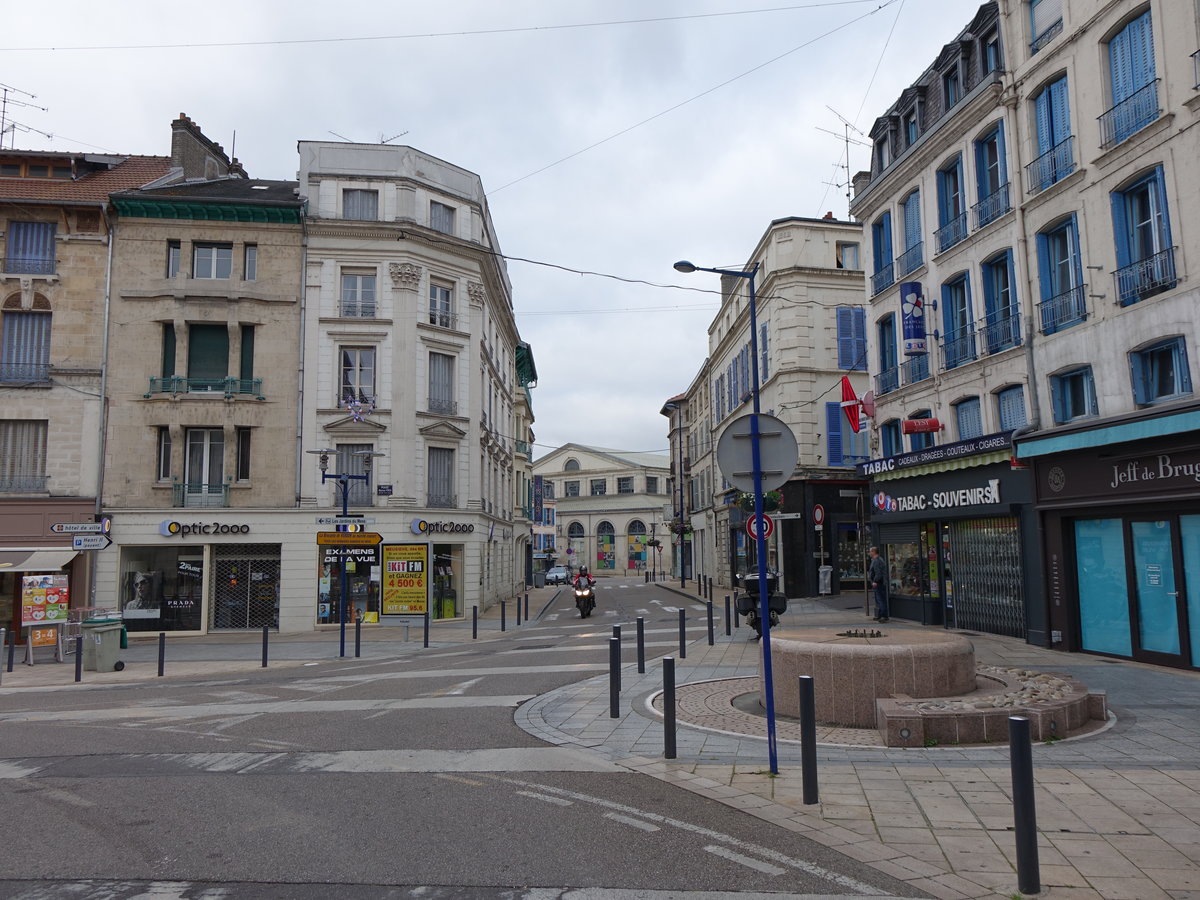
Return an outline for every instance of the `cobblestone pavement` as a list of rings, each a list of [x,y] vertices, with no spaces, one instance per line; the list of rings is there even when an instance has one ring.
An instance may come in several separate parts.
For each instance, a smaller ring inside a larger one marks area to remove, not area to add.
[[[633,663],[623,666],[620,717],[611,718],[607,674],[542,695],[518,708],[518,722],[531,733],[549,742],[586,748],[610,760],[748,812],[837,849],[940,898],[1011,897],[1019,896],[1008,746],[886,748],[874,733],[855,729],[819,729],[818,804],[804,805],[798,726],[789,720],[776,722],[778,775],[770,774],[765,718],[734,706],[733,699],[757,689],[758,645],[744,628],[709,644],[695,641],[676,662],[677,710],[676,759],[665,760],[663,723],[654,699],[662,690],[662,666],[653,662],[641,676]],[[1200,898],[1200,674],[1035,648],[1020,640],[971,633],[978,663],[1069,674],[1094,690],[1106,690],[1113,717],[1107,726],[1087,736],[1033,746],[1040,897],[1074,898]],[[862,624],[864,613],[845,598],[814,598],[791,602],[784,626]]]

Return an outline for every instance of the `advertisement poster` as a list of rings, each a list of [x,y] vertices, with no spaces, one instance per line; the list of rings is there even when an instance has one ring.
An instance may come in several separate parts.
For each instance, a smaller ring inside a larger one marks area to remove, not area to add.
[[[428,598],[429,544],[384,544],[380,549],[382,553],[382,615],[411,615],[424,616],[427,610]]]
[[[133,571],[126,573],[126,583],[122,606],[122,617],[130,619],[158,619],[160,615],[163,595],[163,572],[156,571]]]
[[[21,621],[23,626],[35,626],[66,621],[68,617],[69,597],[67,573],[22,576]]]

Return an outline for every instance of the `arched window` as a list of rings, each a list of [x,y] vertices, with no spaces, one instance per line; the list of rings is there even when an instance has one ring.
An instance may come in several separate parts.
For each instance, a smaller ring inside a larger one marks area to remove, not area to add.
[[[642,521],[634,519],[628,524],[627,531],[628,535],[646,535],[646,526]]]
[[[596,569],[616,569],[615,558],[616,545],[615,538],[615,529],[610,521],[601,521],[597,527],[597,556]]]
[[[579,471],[581,467],[579,461],[574,458],[568,458],[564,464],[563,469],[565,471]]]
[[[597,534],[601,536],[612,536],[615,534],[615,530],[612,524],[607,521],[601,521],[597,527]]]
[[[584,528],[582,524],[578,522],[571,522],[568,528],[568,537],[574,539],[580,539],[584,537]]]

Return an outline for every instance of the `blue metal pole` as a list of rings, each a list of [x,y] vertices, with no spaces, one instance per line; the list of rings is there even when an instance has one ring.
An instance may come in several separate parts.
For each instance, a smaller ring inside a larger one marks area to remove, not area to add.
[[[345,657],[347,593],[348,589],[347,568],[347,556],[348,548],[343,546],[340,562],[340,591],[339,606],[340,642],[339,657]],[[349,480],[344,473],[337,476],[342,495],[342,518],[348,517],[348,496]]]

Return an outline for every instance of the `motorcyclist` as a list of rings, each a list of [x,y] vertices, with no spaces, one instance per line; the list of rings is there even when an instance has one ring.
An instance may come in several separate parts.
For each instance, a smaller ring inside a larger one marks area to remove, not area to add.
[[[587,567],[583,565],[578,573],[574,582],[574,587],[578,589],[589,588],[593,587],[595,583],[594,579],[590,574]]]

